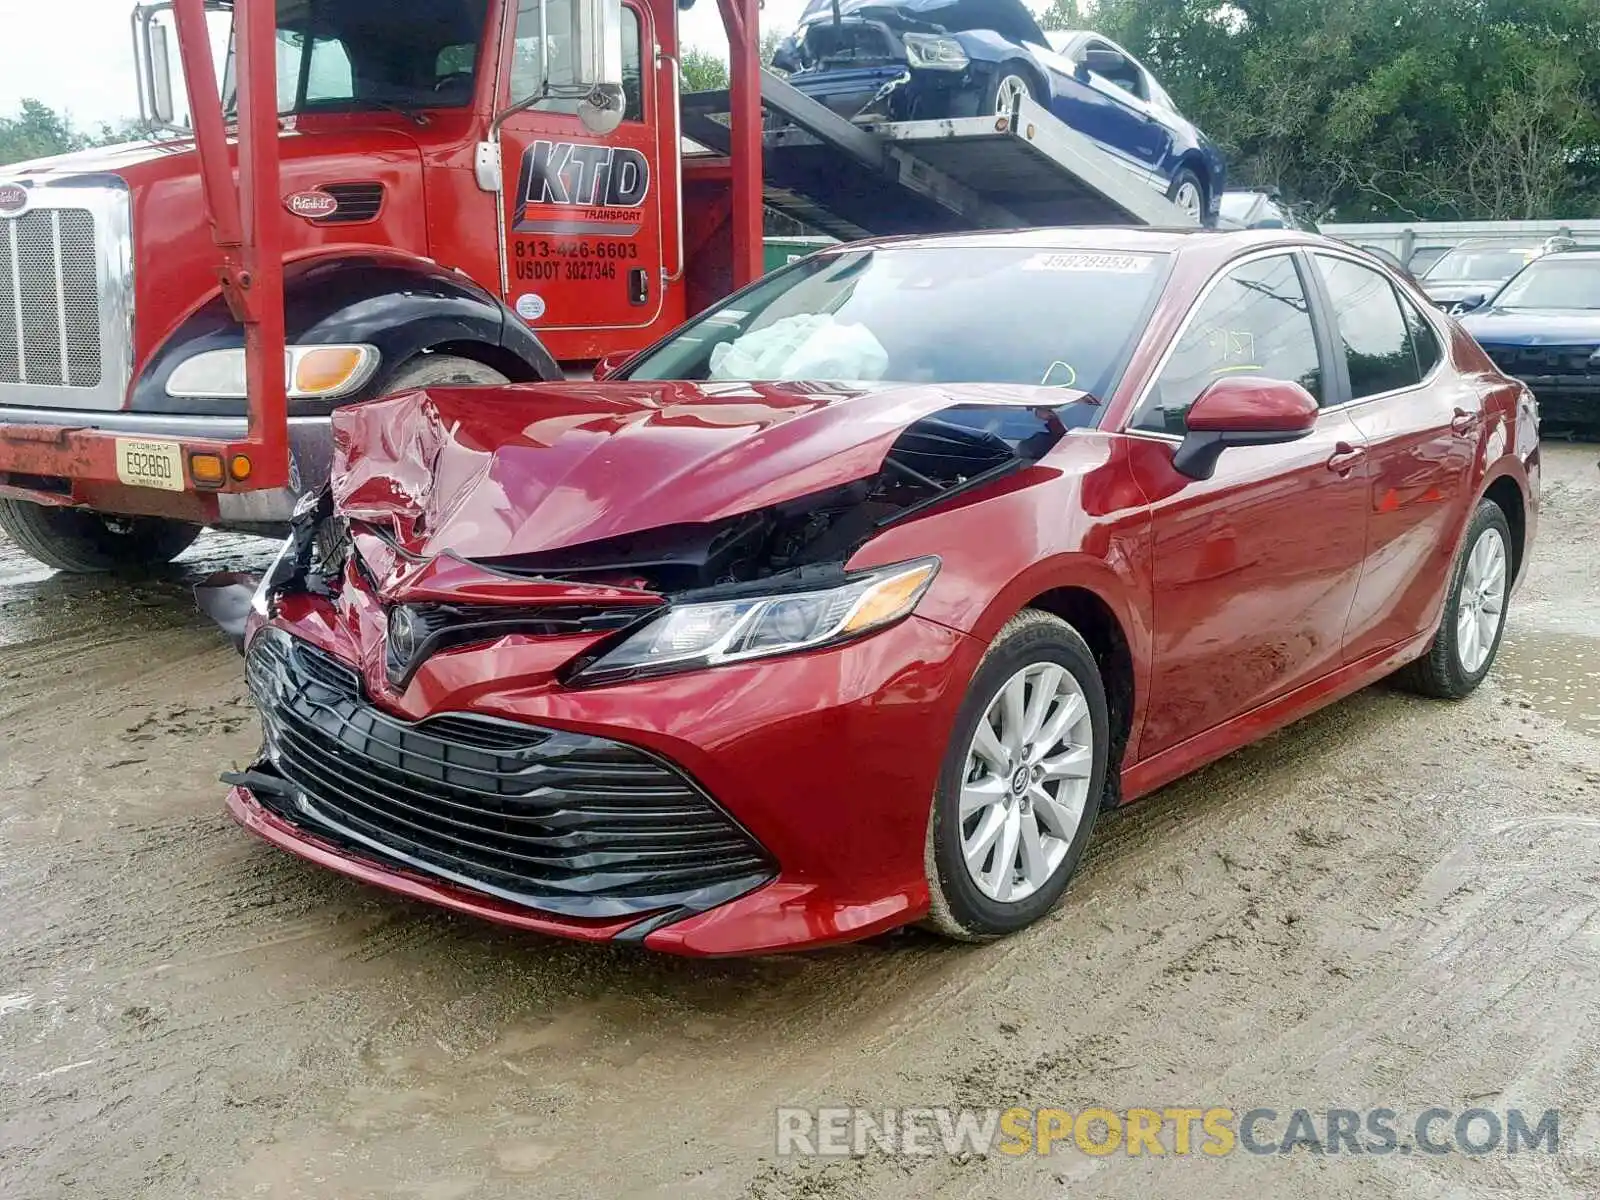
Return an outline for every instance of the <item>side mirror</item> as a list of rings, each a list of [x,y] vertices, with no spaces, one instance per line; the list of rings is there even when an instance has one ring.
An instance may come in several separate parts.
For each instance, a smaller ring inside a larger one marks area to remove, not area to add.
[[[1483,306],[1487,301],[1488,297],[1484,294],[1476,294],[1463,298],[1454,305],[1450,311],[1451,315],[1460,315],[1471,312]]]
[[[1101,48],[1089,48],[1083,52],[1078,65],[1085,71],[1092,72],[1107,77],[1123,69],[1126,61],[1121,55],[1113,51]]]
[[[636,351],[617,351],[602,357],[595,363],[592,376],[595,381],[600,382],[610,378],[636,355]]]
[[[1318,417],[1317,402],[1299,383],[1251,376],[1236,376],[1218,379],[1202,392],[1187,412],[1185,437],[1173,456],[1174,469],[1194,479],[1211,479],[1222,451],[1228,447],[1279,444],[1297,440],[1312,432]]]
[[[540,91],[513,107],[529,107],[547,95],[578,100],[577,114],[588,132],[604,136],[620,124],[625,105],[623,85],[621,0],[538,0],[541,31],[560,30],[564,25],[570,32],[568,62],[563,64],[562,78],[552,78],[551,55],[552,35],[539,37]],[[554,15],[565,10],[564,18]]]
[[[775,49],[771,62],[773,68],[788,74],[801,70],[804,64],[801,59],[797,38],[791,35],[783,40]]]
[[[134,36],[138,53],[136,61],[141,112],[149,122],[159,127],[176,128],[175,85],[182,85],[174,70],[175,29],[171,2],[137,6],[133,14]]]

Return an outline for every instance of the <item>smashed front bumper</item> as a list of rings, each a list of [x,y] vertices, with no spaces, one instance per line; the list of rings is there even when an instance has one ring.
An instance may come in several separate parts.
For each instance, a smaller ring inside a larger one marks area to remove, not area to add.
[[[574,939],[633,941],[655,950],[688,955],[748,954],[854,940],[913,921],[928,909],[923,844],[941,747],[981,647],[952,630],[914,617],[878,635],[833,650],[572,692],[516,670],[515,653],[487,646],[437,655],[424,665],[397,705],[371,703],[373,681],[321,637],[316,619],[263,629],[250,642],[249,675],[266,727],[267,752],[252,771],[231,777],[230,811],[244,827],[284,849],[364,882],[498,923]]]

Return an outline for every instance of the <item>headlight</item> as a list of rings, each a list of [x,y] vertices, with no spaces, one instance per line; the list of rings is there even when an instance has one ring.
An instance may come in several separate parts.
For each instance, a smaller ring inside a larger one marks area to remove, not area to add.
[[[951,38],[934,35],[907,33],[902,36],[909,64],[914,67],[957,71],[967,68],[969,61],[968,56],[958,41]]]
[[[353,393],[371,378],[381,360],[378,350],[369,344],[293,346],[286,350],[286,379],[290,399],[335,398]],[[166,392],[172,398],[243,398],[247,395],[244,349],[238,348],[203,352],[179,364],[167,379]]]
[[[867,634],[910,615],[938,571],[938,559],[928,558],[868,572],[830,589],[672,606],[573,676],[576,683],[593,684],[708,667],[826,646]]]

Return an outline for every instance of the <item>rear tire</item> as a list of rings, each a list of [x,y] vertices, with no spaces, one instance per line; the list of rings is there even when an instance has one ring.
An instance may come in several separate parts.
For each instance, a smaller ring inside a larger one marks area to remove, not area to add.
[[[0,529],[28,555],[58,571],[79,574],[145,569],[165,564],[187,549],[201,533],[202,526],[163,518],[106,515],[83,509],[48,506],[10,498],[0,498]]]
[[[1419,694],[1438,699],[1462,699],[1475,690],[1494,664],[1504,630],[1512,580],[1512,535],[1505,514],[1493,500],[1480,500],[1455,562],[1439,629],[1424,655],[1395,674],[1395,682]]]
[[[958,714],[937,784],[925,845],[925,863],[932,907],[925,924],[946,936],[965,941],[988,941],[1024,928],[1047,913],[1059,901],[1091,835],[1103,792],[1108,759],[1109,719],[1103,684],[1093,653],[1080,635],[1062,619],[1037,610],[1024,610],[1002,629],[978,668]]]
[[[1167,199],[1182,209],[1196,226],[1205,224],[1208,200],[1205,187],[1197,174],[1192,169],[1185,167],[1177,172],[1167,192]]]
[[[491,367],[470,358],[448,354],[426,354],[417,356],[402,364],[385,386],[384,395],[429,386],[456,386],[509,383],[508,377]]]

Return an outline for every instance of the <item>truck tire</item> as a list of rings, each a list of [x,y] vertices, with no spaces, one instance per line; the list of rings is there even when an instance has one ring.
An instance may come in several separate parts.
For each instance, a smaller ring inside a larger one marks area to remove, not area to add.
[[[0,529],[32,558],[58,571],[79,574],[134,570],[166,564],[189,547],[200,534],[202,526],[163,518],[108,515],[82,509],[48,506],[10,498],[0,498]]]
[[[504,384],[509,382],[508,377],[495,369],[470,358],[448,354],[423,354],[410,359],[399,367],[384,389],[386,395],[411,389],[432,386],[491,384]]]

